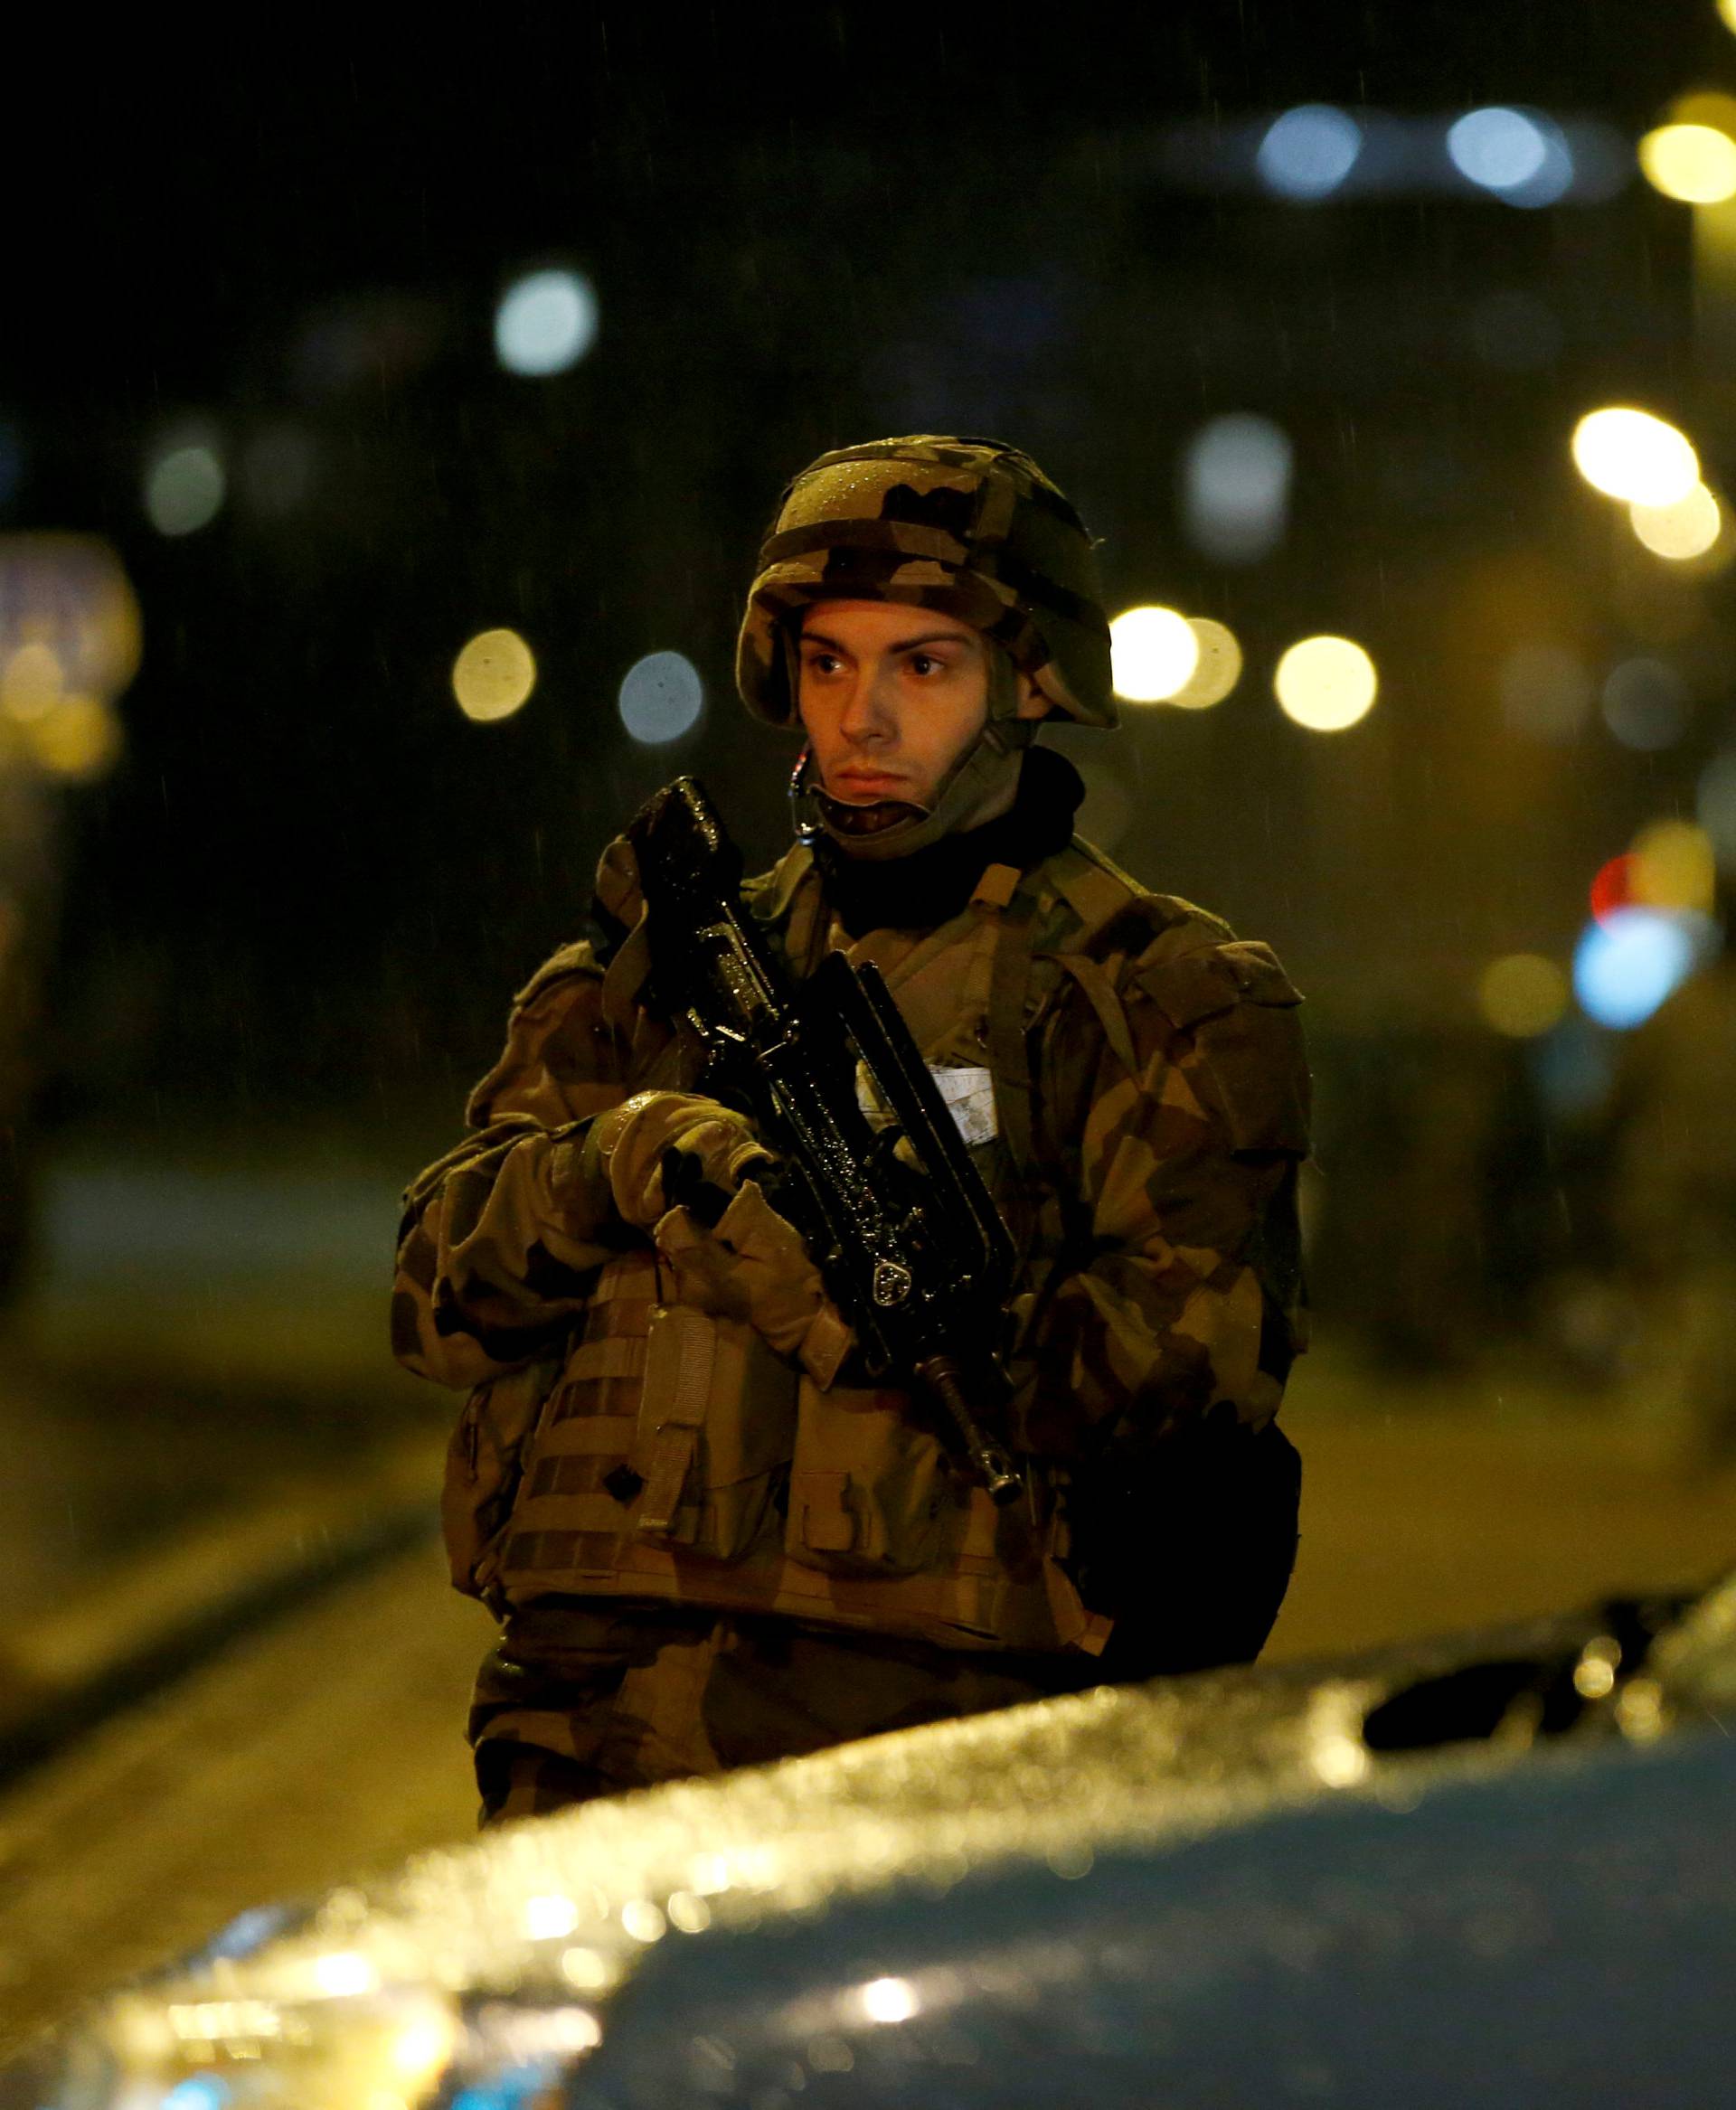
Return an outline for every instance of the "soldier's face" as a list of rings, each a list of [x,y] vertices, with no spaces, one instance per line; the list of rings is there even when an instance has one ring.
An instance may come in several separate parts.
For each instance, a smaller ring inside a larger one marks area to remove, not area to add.
[[[941,614],[877,601],[835,601],[816,604],[805,612],[799,644],[798,709],[815,766],[828,796],[848,804],[893,800],[929,805],[948,769],[981,733],[987,713],[988,672],[986,640],[972,626]],[[1029,692],[1020,705],[1020,716],[1041,716],[1046,705]]]

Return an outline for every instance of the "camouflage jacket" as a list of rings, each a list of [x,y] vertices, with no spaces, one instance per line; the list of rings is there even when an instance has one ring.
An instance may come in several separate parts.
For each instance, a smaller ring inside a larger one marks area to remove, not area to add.
[[[667,1463],[672,1369],[656,1346],[660,1285],[648,1241],[599,1209],[579,1167],[588,1123],[633,1091],[694,1083],[694,1051],[637,1003],[646,956],[631,850],[616,842],[599,868],[599,917],[618,942],[565,947],[517,997],[504,1055],[470,1098],[471,1136],[418,1178],[407,1194],[392,1322],[395,1353],[418,1373],[473,1392],[454,1443],[446,1511],[455,1582],[499,1607],[562,1594],[672,1597],[992,1647],[1100,1647],[1107,1623],[1089,1615],[1067,1578],[1065,1479],[1082,1460],[1153,1455],[1175,1430],[1216,1408],[1257,1427],[1272,1418],[1305,1333],[1294,1187],[1307,1144],[1307,1077],[1291,987],[1270,953],[1179,900],[1146,892],[1080,838],[1026,874],[991,865],[964,912],[930,934],[873,932],[854,945],[833,918],[807,851],[794,850],[743,894],[799,975],[835,945],[877,961],[930,1065],[989,1072],[994,1113],[976,1156],[1026,1258],[1012,1314],[1010,1439],[1030,1462],[1030,1512],[998,1512],[958,1478],[898,1393],[829,1393],[750,1340],[713,1340],[703,1427],[675,1431],[683,1508],[673,1527],[646,1534],[635,1484]]]

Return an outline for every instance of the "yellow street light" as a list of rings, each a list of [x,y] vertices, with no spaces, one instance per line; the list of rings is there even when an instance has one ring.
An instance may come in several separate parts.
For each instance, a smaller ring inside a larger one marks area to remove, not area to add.
[[[452,687],[460,710],[471,720],[481,722],[499,721],[512,715],[525,702],[533,689],[537,672],[533,656],[523,637],[507,627],[482,632],[469,640],[458,655],[452,671]]]
[[[1627,406],[1609,406],[1580,418],[1572,436],[1571,451],[1575,465],[1585,480],[1608,495],[1648,507],[1667,507],[1686,497],[1700,480],[1700,465],[1692,444],[1675,426],[1647,411]]]
[[[1686,561],[1704,555],[1716,545],[1723,527],[1722,512],[1716,495],[1703,483],[1697,483],[1687,495],[1668,506],[1629,505],[1629,517],[1637,538],[1656,554],[1672,561]]]
[[[1325,635],[1308,637],[1290,646],[1279,660],[1273,682],[1280,707],[1294,721],[1310,730],[1326,732],[1345,730],[1366,715],[1375,700],[1379,682],[1372,658],[1362,646],[1343,636]]]
[[[1654,823],[1642,829],[1634,843],[1629,881],[1633,899],[1641,905],[1665,910],[1710,912],[1713,907],[1716,862],[1714,848],[1707,833],[1693,823],[1671,819]]]
[[[1174,705],[1189,709],[1205,709],[1225,699],[1235,687],[1242,673],[1243,656],[1238,641],[1227,626],[1210,617],[1188,617],[1187,621],[1198,645],[1198,657],[1194,673],[1169,700]]]
[[[1132,702],[1158,702],[1175,698],[1194,674],[1201,657],[1200,640],[1187,618],[1173,608],[1158,606],[1141,606],[1127,610],[1111,621],[1112,684],[1117,694]]]
[[[1656,189],[1671,199],[1694,205],[1718,204],[1736,194],[1736,140],[1722,130],[1707,124],[1672,122],[1652,130],[1640,140],[1637,152],[1641,170]]]
[[[1571,992],[1568,978],[1561,967],[1543,956],[1521,952],[1492,961],[1478,980],[1477,1003],[1486,1022],[1498,1032],[1514,1039],[1532,1039],[1550,1031],[1564,1015]]]

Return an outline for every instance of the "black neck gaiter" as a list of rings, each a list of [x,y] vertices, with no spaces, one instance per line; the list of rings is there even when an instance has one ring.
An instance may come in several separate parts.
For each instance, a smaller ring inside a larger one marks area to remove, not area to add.
[[[1068,843],[1085,787],[1073,766],[1055,750],[1033,747],[1024,755],[1014,803],[1006,813],[972,830],[949,835],[905,857],[878,862],[852,859],[824,837],[814,850],[826,899],[852,939],[878,928],[931,930],[964,909],[985,870],[999,862],[1025,872]]]

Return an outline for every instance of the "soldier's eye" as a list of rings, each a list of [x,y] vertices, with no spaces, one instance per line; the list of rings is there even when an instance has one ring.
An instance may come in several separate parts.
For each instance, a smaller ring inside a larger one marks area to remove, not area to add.
[[[924,653],[912,654],[910,664],[911,671],[920,678],[931,671],[940,671],[947,664],[934,655]]]

